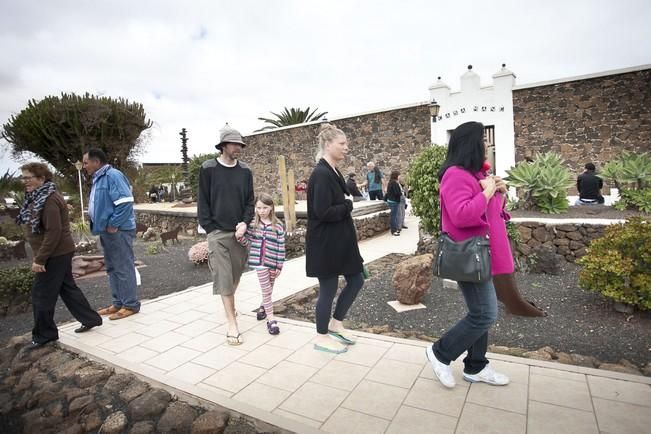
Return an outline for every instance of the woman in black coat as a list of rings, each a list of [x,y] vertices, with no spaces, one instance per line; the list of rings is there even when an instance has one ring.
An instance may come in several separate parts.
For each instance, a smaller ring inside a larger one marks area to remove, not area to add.
[[[336,166],[344,159],[348,151],[347,139],[342,131],[329,124],[324,124],[318,136],[319,150],[317,157],[317,163],[309,179],[307,201],[308,220],[306,238],[306,266],[307,276],[319,278],[319,295],[316,306],[316,323],[318,336],[313,347],[317,350],[334,353],[342,353],[347,350],[347,346],[355,343],[353,337],[343,326],[342,322],[363,284],[363,261],[358,248],[356,232],[351,214],[353,207],[352,199],[342,175]],[[347,282],[338,298],[334,314],[331,319],[332,304],[336,294],[340,275],[344,276]]]

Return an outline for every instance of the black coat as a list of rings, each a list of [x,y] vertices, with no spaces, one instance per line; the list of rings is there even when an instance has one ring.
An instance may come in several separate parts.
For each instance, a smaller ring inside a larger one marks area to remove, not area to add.
[[[344,179],[340,172],[332,167],[322,158],[315,167],[308,181],[307,196],[307,209],[308,217],[306,237],[306,268],[307,276],[325,278],[342,275],[362,273],[363,261],[359,251],[356,232],[351,214],[352,208],[352,202],[344,198],[348,192]]]

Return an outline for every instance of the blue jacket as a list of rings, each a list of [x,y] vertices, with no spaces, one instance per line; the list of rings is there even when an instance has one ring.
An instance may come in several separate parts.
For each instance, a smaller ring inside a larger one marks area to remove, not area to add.
[[[135,215],[133,207],[134,200],[129,182],[125,175],[115,168],[110,167],[106,170],[102,171],[93,179],[93,183],[91,195],[92,201],[92,215],[90,215],[92,233],[96,235],[106,231],[107,226],[111,226],[123,230],[134,230],[136,227]]]

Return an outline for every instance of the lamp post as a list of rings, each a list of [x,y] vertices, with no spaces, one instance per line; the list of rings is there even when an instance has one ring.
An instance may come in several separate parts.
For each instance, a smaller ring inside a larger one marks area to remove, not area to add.
[[[76,168],[78,172],[79,189],[80,197],[81,211],[81,215],[82,225],[85,226],[84,211],[83,193],[82,184],[82,178],[81,171],[83,166],[82,162],[78,160],[74,165]]]
[[[430,114],[433,122],[436,122],[436,119],[439,113],[440,107],[440,105],[436,102],[435,98],[434,100],[433,98],[428,107],[429,107]]]
[[[171,187],[172,191],[172,201],[175,202],[175,194],[176,190],[175,179],[175,173],[172,173],[171,177],[172,179],[172,183]]]

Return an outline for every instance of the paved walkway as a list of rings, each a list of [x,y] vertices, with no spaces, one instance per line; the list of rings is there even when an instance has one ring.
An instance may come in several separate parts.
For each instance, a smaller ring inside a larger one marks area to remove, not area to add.
[[[336,433],[573,433],[649,433],[651,425],[651,378],[551,363],[494,354],[489,355],[492,365],[510,376],[512,383],[504,388],[461,382],[461,365],[455,362],[454,369],[459,385],[453,390],[444,389],[434,378],[424,355],[425,342],[358,333],[359,342],[346,353],[338,356],[313,351],[314,325],[303,322],[280,319],[281,335],[268,335],[264,322],[257,322],[251,310],[261,303],[258,286],[254,273],[244,275],[236,297],[240,326],[246,343],[236,348],[225,344],[225,318],[221,302],[208,284],[145,302],[139,314],[120,321],[106,321],[103,326],[81,336],[73,333],[76,323],[62,326],[60,342],[67,348],[87,356],[139,374],[187,399],[197,399],[215,403],[298,433]],[[371,261],[392,252],[413,253],[417,240],[417,223],[411,219],[401,237],[383,236],[359,243],[365,260]],[[288,262],[277,284],[273,298],[279,299],[315,284],[315,280],[304,277],[304,258],[298,258]]]

